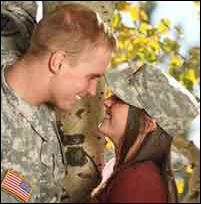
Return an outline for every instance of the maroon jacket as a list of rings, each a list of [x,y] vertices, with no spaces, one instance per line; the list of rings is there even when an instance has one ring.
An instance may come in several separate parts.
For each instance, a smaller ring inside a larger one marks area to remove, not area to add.
[[[167,191],[164,183],[160,176],[160,172],[158,168],[154,162],[150,161],[146,161],[144,162],[140,162],[134,165],[120,171],[118,173],[113,179],[109,185],[97,196],[90,201],[93,203],[107,203],[105,202],[112,203],[167,203]]]

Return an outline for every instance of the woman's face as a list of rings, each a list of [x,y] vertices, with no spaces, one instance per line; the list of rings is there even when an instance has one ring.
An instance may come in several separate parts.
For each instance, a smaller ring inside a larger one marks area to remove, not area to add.
[[[102,123],[100,124],[99,129],[100,133],[101,133],[107,136],[113,141],[115,145],[119,143],[119,141],[122,137],[125,131],[127,125],[127,121],[128,115],[129,105],[123,102],[115,96],[113,96],[104,100],[104,105],[106,109],[106,114],[104,119]]]

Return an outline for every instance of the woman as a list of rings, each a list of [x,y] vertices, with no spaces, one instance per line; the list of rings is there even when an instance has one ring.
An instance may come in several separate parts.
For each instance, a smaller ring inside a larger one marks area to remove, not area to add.
[[[104,104],[106,108],[107,116],[98,129],[101,133],[111,138],[115,146],[115,162],[114,169],[111,162],[105,169],[107,170],[103,174],[103,180],[102,185],[98,189],[93,197],[92,202],[111,203],[177,203],[177,191],[174,177],[171,170],[170,161],[170,149],[173,136],[183,131],[187,125],[199,112],[197,108],[197,104],[193,96],[182,87],[171,77],[162,72],[158,68],[146,65],[134,72],[131,68],[121,71],[116,71],[110,74],[106,78],[115,96],[105,100]],[[183,108],[187,108],[184,112]]]

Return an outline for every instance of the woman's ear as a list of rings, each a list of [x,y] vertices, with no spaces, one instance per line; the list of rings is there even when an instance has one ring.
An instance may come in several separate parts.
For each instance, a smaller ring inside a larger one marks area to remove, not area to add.
[[[66,57],[66,52],[63,50],[58,50],[54,52],[54,54],[53,52],[49,58],[49,68],[50,72],[55,74],[57,73],[61,70],[61,66],[63,65],[65,57]]]
[[[146,134],[150,133],[156,129],[157,128],[157,124],[155,119],[154,119],[144,112],[143,112],[141,116],[141,123],[140,127],[141,126],[140,130],[140,134]]]

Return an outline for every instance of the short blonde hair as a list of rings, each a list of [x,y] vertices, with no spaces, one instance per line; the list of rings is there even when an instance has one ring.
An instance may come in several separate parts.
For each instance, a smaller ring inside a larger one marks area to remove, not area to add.
[[[32,35],[30,51],[33,53],[38,54],[44,51],[55,51],[59,49],[63,49],[67,51],[72,57],[76,57],[86,47],[87,43],[96,46],[101,43],[107,46],[112,51],[116,51],[116,41],[110,30],[106,25],[99,17],[96,12],[85,6],[78,4],[67,4],[55,10],[41,20],[35,28]]]

